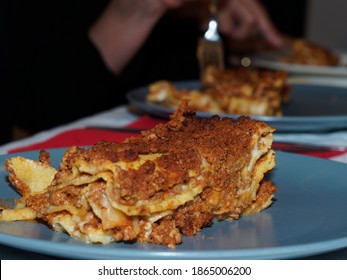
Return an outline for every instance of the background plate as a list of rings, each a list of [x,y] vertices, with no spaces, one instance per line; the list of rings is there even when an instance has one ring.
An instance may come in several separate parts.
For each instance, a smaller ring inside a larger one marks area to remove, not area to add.
[[[272,51],[274,52],[266,52],[252,56],[251,58],[251,62],[253,66],[261,67],[274,70],[283,70],[287,71],[292,74],[316,75],[329,76],[343,77],[347,77],[347,54],[342,53],[338,53],[339,57],[340,55],[341,64],[345,66],[321,66],[305,65],[291,64],[278,61],[278,58],[281,54],[281,52]]]
[[[5,245],[38,253],[67,258],[88,259],[281,259],[305,257],[347,247],[347,209],[346,205],[347,195],[347,165],[331,161],[306,156],[277,152],[277,164],[268,177],[278,186],[275,201],[271,207],[258,214],[243,217],[237,221],[215,222],[211,227],[203,229],[199,234],[193,237],[185,237],[183,243],[175,249],[169,249],[163,246],[143,243],[128,244],[124,243],[113,243],[108,245],[86,244],[73,239],[63,233],[52,232],[46,225],[32,222],[0,222],[0,243]],[[18,196],[8,183],[6,179],[7,174],[4,168],[4,162],[7,156],[0,156],[0,197],[5,200]],[[51,149],[52,164],[57,165],[66,149]],[[39,151],[21,153],[24,157],[36,159]]]
[[[266,122],[274,127],[279,131],[323,131],[346,128],[347,126],[347,87],[336,87],[328,85],[293,84],[289,103],[283,106],[283,116],[279,117],[265,116],[251,116],[252,118],[261,120]],[[129,92],[127,95],[128,101],[149,113],[157,116],[167,118],[175,110],[147,102],[146,97],[148,93],[147,87],[142,87]],[[199,89],[200,85],[198,81],[182,81],[173,83],[178,88]],[[214,114],[203,112],[197,112],[197,117],[209,118]],[[240,115],[224,114],[219,115],[223,117],[237,118]]]

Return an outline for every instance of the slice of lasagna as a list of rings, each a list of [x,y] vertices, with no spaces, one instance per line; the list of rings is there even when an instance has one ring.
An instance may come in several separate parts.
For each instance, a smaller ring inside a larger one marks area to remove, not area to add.
[[[288,39],[287,44],[289,50],[287,54],[280,57],[278,61],[293,64],[305,65],[324,66],[337,66],[340,64],[340,60],[339,56],[329,49],[319,44],[307,41],[308,40],[296,38],[298,39]]]
[[[290,89],[286,82],[287,78],[287,72],[242,68],[221,70],[215,67],[208,67],[202,75],[201,78],[202,89],[196,89],[192,90],[176,88],[170,81],[158,81],[149,85],[148,90],[147,101],[158,104],[162,106],[176,109],[183,99],[191,99],[191,104],[198,111],[220,114],[255,115],[262,116],[282,116],[282,104],[288,101],[288,96]]]
[[[275,166],[275,155],[271,147],[274,129],[263,122],[253,120],[248,117],[241,117],[236,120],[215,116],[210,119],[198,119],[185,100],[166,125],[159,125],[148,131],[143,131],[139,137],[130,138],[121,143],[102,141],[87,149],[79,147],[71,147],[67,149],[57,170],[50,166],[49,153],[42,151],[38,160],[32,160],[19,157],[9,158],[6,163],[10,181],[22,196],[14,209],[6,209],[2,211],[0,221],[27,220],[40,219],[48,224],[53,230],[66,232],[72,237],[88,243],[108,243],[116,241],[146,242],[166,245],[171,248],[182,242],[182,234],[193,236],[204,227],[209,226],[216,220],[238,219],[243,215],[256,213],[268,207],[272,202],[276,188],[270,181],[264,180],[264,175]]]

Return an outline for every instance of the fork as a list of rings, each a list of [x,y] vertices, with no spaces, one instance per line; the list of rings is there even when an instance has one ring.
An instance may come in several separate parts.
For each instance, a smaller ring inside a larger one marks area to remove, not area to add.
[[[218,31],[218,24],[216,19],[217,11],[217,0],[210,0],[209,7],[210,13],[210,17],[207,30],[202,37],[198,40],[197,55],[201,73],[203,73],[208,66],[215,66],[220,69],[224,69],[224,49],[222,39]]]
[[[279,142],[275,141],[273,144],[273,148],[278,150],[296,152],[322,152],[326,151],[337,152],[347,152],[347,146],[330,145],[310,144],[305,143],[287,142]]]

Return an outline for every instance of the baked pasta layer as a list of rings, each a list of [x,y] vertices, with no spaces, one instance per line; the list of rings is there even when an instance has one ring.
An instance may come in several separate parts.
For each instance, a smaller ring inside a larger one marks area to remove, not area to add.
[[[159,125],[148,131],[143,131],[139,137],[130,138],[121,143],[102,141],[87,149],[75,146],[67,149],[57,171],[50,164],[50,155],[45,151],[41,151],[38,161],[16,156],[8,159],[6,165],[10,181],[22,196],[15,208],[2,210],[0,221],[29,220],[39,219],[49,225],[53,230],[66,232],[72,237],[88,243],[108,243],[118,241],[146,242],[166,245],[171,248],[182,242],[182,234],[192,236],[199,232],[203,227],[210,226],[217,220],[238,220],[241,216],[259,212],[271,205],[276,188],[271,182],[264,180],[264,175],[275,166],[275,154],[271,147],[274,129],[265,123],[242,116],[236,120],[215,116],[209,119],[198,119],[186,99],[165,125]]]
[[[286,63],[303,65],[320,66],[337,66],[340,64],[340,60],[339,56],[329,49],[321,45],[316,43],[310,42],[304,39],[292,39],[287,41],[288,49],[288,54],[280,57],[279,60]]]
[[[167,107],[176,109],[183,99],[190,99],[192,105],[198,111],[220,114],[254,115],[267,116],[282,116],[282,104],[287,102],[290,89],[286,82],[287,78],[287,72],[281,71],[275,71],[245,68],[229,69],[221,70],[215,67],[208,67],[202,75],[201,80],[202,89],[177,89],[174,84],[166,80],[158,81],[149,85],[148,90],[147,101]]]

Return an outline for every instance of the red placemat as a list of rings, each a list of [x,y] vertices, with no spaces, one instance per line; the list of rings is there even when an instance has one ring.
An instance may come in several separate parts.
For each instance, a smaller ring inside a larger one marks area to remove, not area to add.
[[[138,133],[134,132],[112,131],[111,129],[107,130],[91,128],[80,128],[76,129],[73,129],[66,131],[54,136],[51,138],[41,142],[9,150],[8,153],[14,153],[27,151],[32,150],[38,150],[52,148],[57,148],[73,146],[87,146],[92,145],[101,140],[120,142],[129,137],[134,137],[138,136]],[[164,123],[168,120],[158,119],[145,115],[140,118],[132,123],[126,126],[126,128],[140,129],[143,130],[152,128],[159,123]]]
[[[139,133],[132,132],[116,131],[91,128],[79,128],[65,131],[51,138],[41,142],[22,147],[12,149],[7,152],[10,153],[14,153],[32,150],[38,150],[52,148],[57,148],[73,146],[90,146],[101,140],[120,142],[129,137],[137,137]],[[144,130],[153,128],[155,125],[168,122],[166,120],[155,118],[148,115],[145,115],[137,120],[126,126],[126,128],[139,129]],[[344,154],[346,152],[334,151],[312,152],[306,152],[302,151],[300,154],[308,155],[327,159],[332,157]],[[276,148],[276,144],[274,143],[274,148]]]

